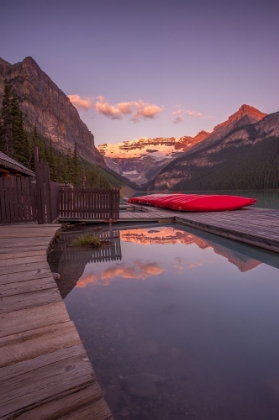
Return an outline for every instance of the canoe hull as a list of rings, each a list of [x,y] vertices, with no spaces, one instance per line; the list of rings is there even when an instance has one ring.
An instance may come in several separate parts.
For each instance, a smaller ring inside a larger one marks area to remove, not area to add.
[[[257,199],[247,197],[224,195],[209,195],[187,194],[153,194],[141,197],[133,197],[128,200],[128,202],[146,205],[151,205],[162,208],[166,208],[178,211],[209,212],[210,211],[227,211],[236,210],[255,204]]]

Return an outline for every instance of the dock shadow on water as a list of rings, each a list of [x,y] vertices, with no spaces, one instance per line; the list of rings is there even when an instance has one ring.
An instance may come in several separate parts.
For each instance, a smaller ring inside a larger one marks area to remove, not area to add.
[[[69,231],[61,234],[60,239],[48,257],[52,271],[59,272],[62,278],[57,283],[66,304],[70,317],[74,321],[97,376],[105,397],[116,420],[277,420],[279,411],[279,271],[279,255],[207,233],[178,225],[149,224],[141,227],[124,225],[111,231],[105,227],[93,233],[109,242],[110,246],[97,249],[70,247],[71,242],[83,233]],[[89,227],[84,230],[92,233],[93,228]]]

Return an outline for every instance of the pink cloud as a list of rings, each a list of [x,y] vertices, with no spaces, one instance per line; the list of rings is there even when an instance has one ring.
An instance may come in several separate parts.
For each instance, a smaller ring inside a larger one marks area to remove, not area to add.
[[[201,115],[201,113],[197,113],[196,111],[188,110],[187,109],[186,113],[188,116],[193,117],[200,117]]]
[[[181,116],[182,112],[182,109],[178,109],[177,111],[172,112],[173,117],[174,117],[173,121],[176,125],[177,124],[183,121],[182,114]]]
[[[132,104],[134,103],[130,102],[125,102],[121,103],[117,104],[117,105],[119,109],[122,113],[123,114],[131,114],[132,112]]]
[[[154,104],[149,104],[144,102],[140,100],[140,101],[134,103],[134,106],[137,110],[135,114],[133,115],[132,119],[134,122],[138,122],[141,118],[146,119],[151,119],[155,117],[158,113],[162,112],[162,108]]]
[[[162,108],[154,104],[149,104],[144,102],[140,100],[139,101],[123,102],[112,105],[107,102],[104,97],[100,96],[96,104],[96,110],[103,115],[112,119],[122,119],[124,115],[129,115],[133,114],[131,118],[134,122],[138,122],[141,119],[153,118],[162,111]]]
[[[71,103],[78,109],[88,110],[93,107],[93,104],[91,99],[89,98],[84,99],[79,96],[80,95],[75,94],[73,95],[68,95],[68,97]]]
[[[120,109],[116,106],[113,106],[108,103],[105,102],[104,98],[100,97],[102,98],[100,100],[96,102],[96,110],[100,113],[112,119],[121,119],[123,114]]]
[[[193,263],[189,264],[187,268],[190,269],[196,268],[202,266],[203,264],[203,262],[196,262],[198,263]]]
[[[205,116],[200,112],[193,111],[191,110],[187,110],[186,113],[188,116],[197,118],[206,119],[211,119],[215,117],[212,116]]]

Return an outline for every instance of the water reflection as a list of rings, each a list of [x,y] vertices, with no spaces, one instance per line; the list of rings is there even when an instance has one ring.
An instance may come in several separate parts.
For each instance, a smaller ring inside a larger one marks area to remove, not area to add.
[[[98,274],[83,274],[78,281],[76,285],[78,287],[84,287],[90,283],[97,284],[101,284],[105,286],[109,285],[115,278],[120,277],[124,279],[136,279],[145,280],[149,277],[159,275],[165,270],[156,263],[146,263],[138,259],[136,259],[131,266],[124,263],[113,265],[103,270]]]
[[[143,261],[139,257],[128,263],[111,263],[107,266],[97,267],[95,263],[121,260],[121,242],[138,244],[146,246],[156,245],[170,245],[181,244],[185,246],[195,245],[202,250],[212,249],[216,254],[226,258],[228,262],[234,265],[242,272],[251,270],[263,263],[279,268],[279,262],[277,254],[254,247],[222,237],[188,227],[186,232],[180,225],[161,226],[156,225],[148,228],[124,228],[120,230],[93,232],[102,239],[111,242],[111,246],[98,249],[71,247],[70,243],[81,234],[69,234],[62,236],[49,262],[53,271],[60,273],[62,280],[58,285],[63,299],[76,286],[82,288],[89,284],[101,284],[106,287],[116,278],[145,280],[152,276],[161,274],[165,271],[160,262]],[[203,265],[203,261],[192,262],[185,265],[184,250],[181,256],[174,256],[172,265],[176,273],[196,268]]]
[[[81,265],[75,255],[59,258],[60,272],[77,286],[67,296],[65,300],[70,317],[74,321],[115,419],[144,420],[276,420],[278,412],[279,333],[277,320],[279,316],[279,285],[277,268],[279,263],[278,255],[193,229],[175,226],[161,226],[157,224],[144,228],[125,228],[115,232],[115,238],[121,251],[122,260],[92,262],[92,250],[78,251],[84,259]],[[62,261],[71,268],[62,268]],[[71,247],[70,252],[77,252]]]
[[[226,258],[231,263],[237,266],[240,271],[244,272],[252,269],[258,266],[262,262],[247,255],[247,251],[250,247],[240,246],[243,244],[237,244],[236,249],[232,249],[235,245],[233,241],[228,240],[209,234],[188,228],[187,231],[180,230],[177,224],[174,226],[167,226],[163,228],[146,230],[146,228],[141,228],[121,231],[121,240],[144,245],[159,244],[161,245],[181,243],[187,246],[194,244],[198,246],[201,249],[205,250],[209,248],[212,248],[216,254],[221,255]],[[180,270],[182,270],[181,260],[180,262]],[[177,257],[178,262],[180,257]]]
[[[93,235],[106,243],[99,248],[72,247],[71,245],[72,241],[83,235],[83,232],[73,233],[62,233],[59,241],[54,250],[50,256],[48,261],[53,272],[58,272],[61,276],[61,281],[58,282],[58,286],[63,299],[75,287],[79,278],[82,278],[85,266],[90,263],[114,261],[122,259],[119,233],[118,231],[103,230],[99,231],[94,231]],[[89,281],[94,283],[96,280],[93,273],[88,279],[80,280],[79,287],[84,287]]]
[[[187,231],[199,236],[199,238],[204,240],[213,249],[215,253],[224,257],[231,263],[238,267],[238,269],[242,272],[248,271],[256,267],[262,263],[269,265],[278,269],[279,267],[279,257],[277,253],[269,251],[253,246],[247,245],[247,244],[231,240],[227,238],[209,233],[204,231],[198,231],[187,226]]]

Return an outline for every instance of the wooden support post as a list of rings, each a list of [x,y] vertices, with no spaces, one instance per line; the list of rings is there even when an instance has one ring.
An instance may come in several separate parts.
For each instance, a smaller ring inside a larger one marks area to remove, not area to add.
[[[42,201],[41,186],[39,168],[39,163],[38,148],[36,145],[34,148],[34,162],[35,170],[36,190],[36,217],[39,224],[43,224],[42,209]]]

